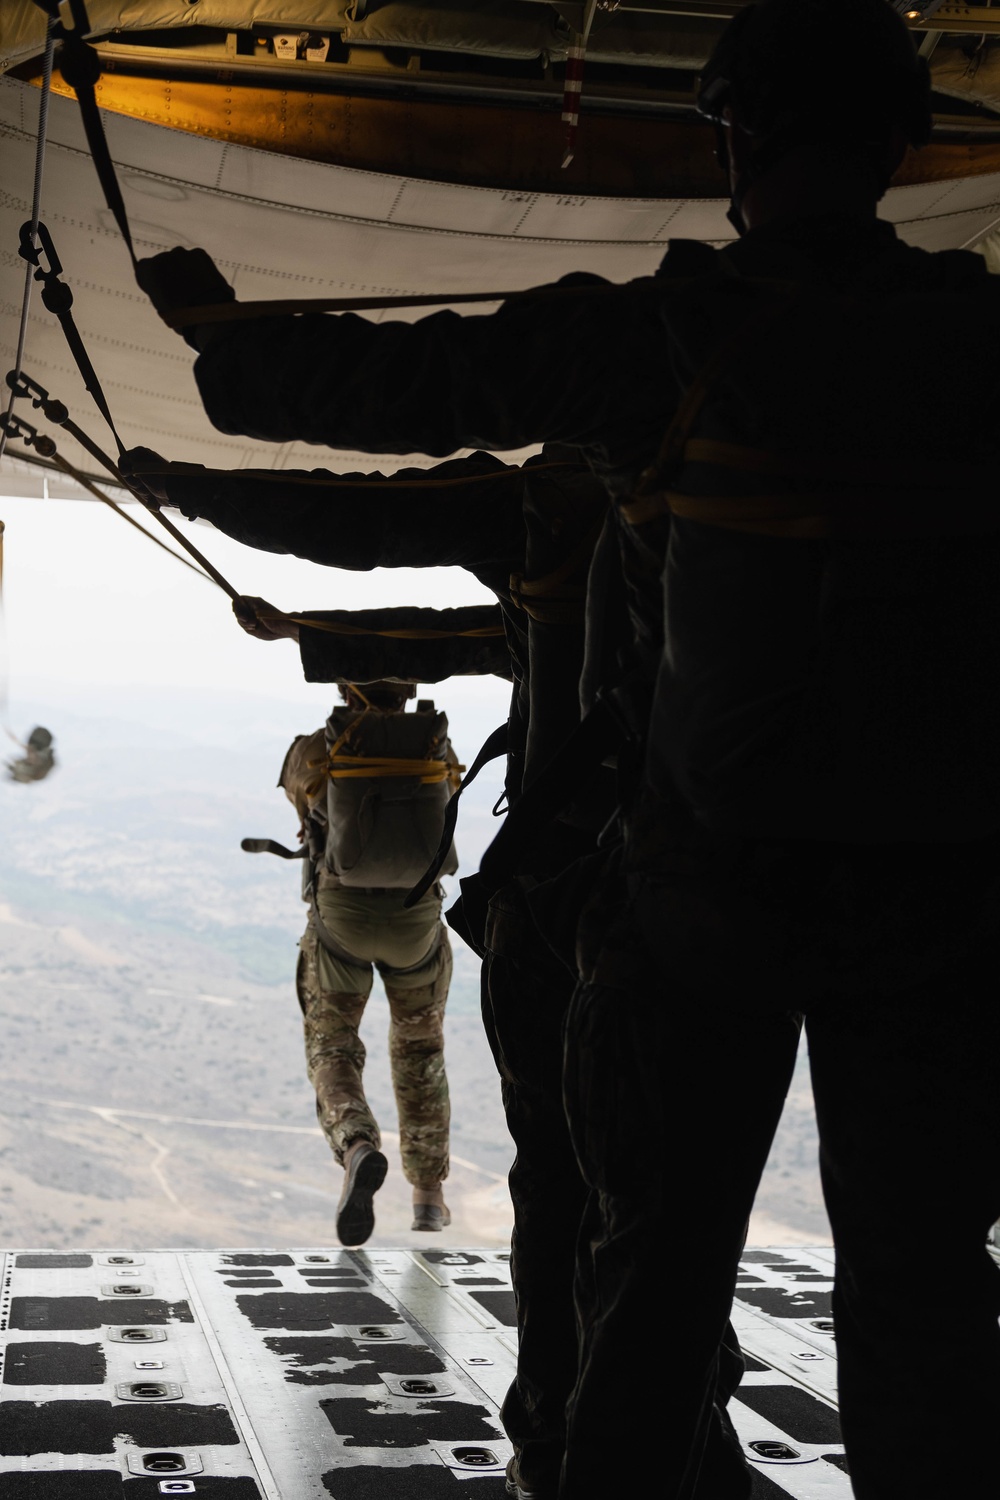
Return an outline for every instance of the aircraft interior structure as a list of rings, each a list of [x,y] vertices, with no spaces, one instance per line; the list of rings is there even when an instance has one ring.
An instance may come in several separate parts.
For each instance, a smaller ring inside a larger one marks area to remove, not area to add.
[[[460,0],[87,0],[91,32],[102,66],[97,99],[140,257],[179,245],[207,249],[242,299],[440,296],[529,288],[581,270],[619,281],[652,273],[672,238],[725,244],[732,236],[712,130],[694,114],[694,82],[736,0],[504,0],[486,6]],[[517,1352],[507,1254],[488,1249],[351,1251],[328,1247],[176,1250],[11,1247],[0,1253],[0,1500],[110,1500],[189,1494],[208,1500],[391,1500],[501,1497],[509,1450],[497,1416]],[[163,326],[133,279],[128,254],[101,191],[73,90],[54,72],[49,113],[42,213],[75,296],[74,314],[126,444],[151,446],[171,459],[227,468],[394,468],[405,460],[224,437],[207,423],[193,380],[191,352]],[[732,1412],[756,1475],[757,1499],[844,1500],[851,1494],[837,1420],[829,1249],[748,1249],[733,1318],[750,1365]],[[1000,9],[949,0],[914,0],[901,8],[931,65],[936,115],[932,144],[905,161],[880,210],[909,242],[932,250],[990,245],[1000,218]],[[0,9],[0,352],[3,372],[14,362],[24,276],[18,232],[30,213],[47,17],[31,0],[5,0]],[[56,321],[35,298],[22,369],[104,443],[101,422]],[[0,494],[86,497],[44,454],[11,440],[0,466]],[[562,114],[568,48],[588,35],[579,127],[569,149]],[[684,1288],[651,1285],[648,1329],[670,1359],[670,1303]],[[24,410],[81,472],[106,484],[71,434]],[[647,1442],[652,1476],[665,1418],[639,1402],[632,1441]],[[864,45],[848,33],[829,38],[832,48]],[[416,318],[420,308],[371,315]]]

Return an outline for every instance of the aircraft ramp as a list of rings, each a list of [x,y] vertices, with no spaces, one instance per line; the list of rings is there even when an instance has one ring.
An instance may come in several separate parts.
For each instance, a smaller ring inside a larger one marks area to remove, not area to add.
[[[155,1500],[171,1494],[218,1500],[501,1500],[509,1451],[497,1412],[513,1373],[516,1343],[507,1254],[493,1250],[335,1250],[4,1252],[0,1295],[0,1500]],[[755,1499],[849,1500],[835,1404],[835,1358],[830,1315],[833,1251],[780,1248],[745,1252],[734,1322],[748,1358],[748,1373],[731,1410],[755,1471]],[[669,1399],[637,1388],[635,1429],[608,1441],[647,1443],[654,1473],[657,1447],[670,1444]],[[635,1336],[661,1348],[666,1386],[682,1375],[671,1368],[670,1310],[674,1289],[656,1286],[653,1320]]]

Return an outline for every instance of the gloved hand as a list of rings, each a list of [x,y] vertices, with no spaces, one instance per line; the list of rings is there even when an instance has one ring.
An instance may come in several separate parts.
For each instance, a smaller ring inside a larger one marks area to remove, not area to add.
[[[242,628],[257,639],[272,640],[284,638],[298,641],[298,625],[296,621],[285,616],[266,600],[258,597],[245,596],[233,601],[233,611]]]
[[[135,274],[139,286],[149,297],[159,315],[165,319],[172,313],[184,307],[206,306],[236,300],[233,289],[218,270],[210,256],[200,248],[192,250],[179,247],[137,262]],[[178,330],[192,344],[191,329]]]
[[[164,476],[142,472],[147,467],[166,468],[166,461],[153,450],[143,447],[137,447],[119,456],[118,469],[135,489],[148,497],[148,503],[155,508],[165,503],[169,503],[169,496],[165,487]]]

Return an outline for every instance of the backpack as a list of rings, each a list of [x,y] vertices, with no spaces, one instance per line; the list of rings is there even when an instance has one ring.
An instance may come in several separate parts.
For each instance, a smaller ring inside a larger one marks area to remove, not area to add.
[[[441,840],[446,807],[461,774],[448,737],[448,717],[423,700],[415,713],[336,707],[326,723],[326,866],[345,887],[410,889],[428,868]],[[459,866],[453,843],[440,873],[453,874]]]

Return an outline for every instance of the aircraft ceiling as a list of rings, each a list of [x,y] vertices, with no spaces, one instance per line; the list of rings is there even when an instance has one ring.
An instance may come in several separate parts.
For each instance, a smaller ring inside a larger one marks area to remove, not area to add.
[[[732,237],[721,196],[627,196],[476,185],[354,167],[261,149],[106,110],[105,122],[140,256],[180,244],[208,248],[243,299],[471,291],[532,286],[580,269],[620,281],[652,272],[672,237],[722,242]],[[191,372],[193,354],[163,327],[134,283],[128,258],[101,194],[73,99],[52,95],[42,210],[76,298],[74,311],[126,443],[155,446],[171,458],[229,467],[327,467],[341,472],[378,466],[378,460],[295,444],[278,448],[220,435],[204,419]],[[25,268],[16,253],[19,226],[29,216],[39,93],[29,83],[8,75],[0,80],[0,138],[4,171],[0,196],[0,368],[12,366]],[[907,240],[930,249],[970,245],[1000,220],[1000,171],[980,167],[977,174],[894,187],[882,207]],[[35,294],[29,327],[24,370],[70,407],[71,415],[104,446],[110,442],[56,325]],[[191,9],[177,0],[90,0],[91,23],[170,26]],[[224,12],[259,13],[273,23],[287,13],[364,13],[365,5],[346,7],[319,0],[261,0],[256,7],[199,0],[199,15],[225,26]],[[4,1],[0,18],[0,57],[37,49],[40,12],[27,0]],[[26,488],[13,443],[0,475],[0,492]],[[63,433],[59,451],[92,473],[94,465]],[[536,0],[491,9],[542,12]],[[369,5],[374,13],[423,9]],[[545,23],[558,28],[565,6]]]

